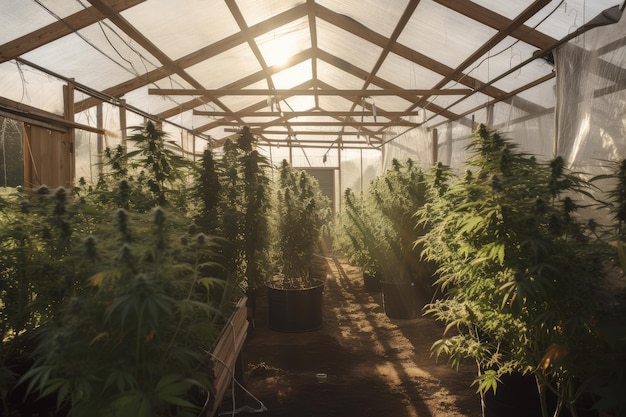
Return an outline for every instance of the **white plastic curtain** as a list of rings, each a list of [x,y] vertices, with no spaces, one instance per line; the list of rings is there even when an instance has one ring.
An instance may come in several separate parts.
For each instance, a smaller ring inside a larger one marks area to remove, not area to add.
[[[592,30],[554,52],[557,75],[557,119],[558,131],[556,147],[556,153],[566,159],[573,169],[593,173],[602,172],[608,166],[607,161],[616,161],[626,157],[626,151],[624,135],[626,130],[626,83],[626,50],[624,46],[626,37],[626,18],[622,18],[618,23]]]

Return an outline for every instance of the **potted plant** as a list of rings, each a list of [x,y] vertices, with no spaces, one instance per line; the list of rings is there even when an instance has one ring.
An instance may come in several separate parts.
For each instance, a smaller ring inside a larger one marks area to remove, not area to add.
[[[268,176],[269,165],[266,158],[255,149],[255,139],[248,127],[244,127],[235,141],[227,140],[224,145],[224,154],[217,160],[210,149],[205,150],[197,176],[195,191],[199,209],[195,216],[197,226],[205,233],[215,233],[223,237],[222,250],[224,258],[228,261],[226,270],[216,272],[223,276],[226,283],[224,296],[225,302],[230,302],[233,291],[243,291],[246,295],[250,313],[249,320],[254,327],[256,298],[258,290],[263,287],[269,276],[271,235],[270,234],[270,180]]]
[[[312,261],[320,242],[320,235],[323,224],[328,220],[329,206],[328,198],[323,197],[316,180],[305,172],[291,167],[287,161],[283,160],[279,168],[279,177],[276,190],[277,238],[275,256],[279,271],[274,280],[267,284],[269,298],[269,324],[271,328],[280,331],[294,332],[315,330],[321,327],[323,323],[322,311],[323,277],[311,275]]]
[[[503,399],[512,382],[509,376],[531,377],[537,390],[537,413],[545,417],[566,407],[576,416],[576,402],[580,399],[584,357],[594,351],[597,340],[597,329],[592,324],[609,298],[606,289],[603,262],[606,258],[606,247],[589,233],[588,225],[575,217],[580,201],[590,193],[580,177],[566,171],[563,159],[557,158],[549,164],[541,164],[533,157],[517,150],[515,144],[480,125],[470,146],[469,168],[463,177],[452,181],[434,202],[425,208],[422,217],[430,216],[431,229],[422,240],[425,256],[439,264],[439,282],[447,296],[427,306],[427,313],[448,324],[446,329],[457,329],[433,345],[436,355],[449,356],[452,366],[459,366],[464,358],[471,358],[477,365],[476,383],[483,399],[490,400],[482,412],[486,415],[516,415],[530,403],[514,405]],[[521,398],[520,389],[513,387],[514,397]],[[550,404],[549,393],[555,395],[554,404]]]
[[[347,234],[348,245],[348,253],[357,254],[363,259],[363,253],[367,253],[380,273],[384,311],[390,318],[409,319],[417,317],[421,309],[431,298],[433,294],[432,288],[434,268],[433,263],[421,259],[422,245],[414,243],[427,231],[428,225],[417,221],[415,214],[427,201],[427,193],[426,178],[422,170],[410,160],[403,162],[394,159],[390,168],[371,183],[366,193],[357,197],[348,189],[345,194],[345,209],[341,216],[343,229],[338,233]]]
[[[381,269],[377,262],[376,257],[372,254],[376,252],[373,246],[374,226],[371,222],[374,218],[366,213],[366,208],[362,194],[357,197],[349,187],[344,193],[344,208],[338,216],[333,241],[333,248],[336,253],[345,256],[350,264],[361,268],[365,290],[371,293],[379,293],[381,289]]]
[[[416,242],[428,230],[428,224],[417,222],[416,212],[427,203],[427,189],[425,173],[411,159],[401,162],[394,159],[390,168],[381,176],[375,179],[370,186],[369,197],[384,220],[386,226],[378,238],[388,242],[387,246],[391,251],[386,257],[388,265],[384,269],[382,282],[383,304],[387,315],[394,318],[413,318],[420,314],[422,307],[433,297],[433,283],[434,263],[421,258],[422,244]]]

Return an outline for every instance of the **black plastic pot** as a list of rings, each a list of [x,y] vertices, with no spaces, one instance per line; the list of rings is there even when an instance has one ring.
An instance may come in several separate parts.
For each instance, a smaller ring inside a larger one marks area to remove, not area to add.
[[[380,281],[383,295],[383,305],[385,313],[389,318],[398,319],[412,319],[418,317],[421,313],[421,308],[426,304],[425,296],[419,292],[418,288],[411,282],[399,282]]]
[[[364,271],[363,274],[364,288],[366,292],[373,294],[380,293],[382,289],[381,286],[381,276],[380,272],[371,273]]]
[[[282,332],[304,332],[316,330],[322,327],[323,323],[322,308],[324,282],[320,281],[316,281],[316,285],[304,289],[281,288],[267,284],[268,295],[269,325],[270,329]]]
[[[484,398],[485,404],[485,417],[518,417],[541,416],[541,407],[537,387],[534,376],[527,374],[524,375],[517,373],[502,375],[495,396],[491,390],[486,393]],[[598,412],[592,409],[591,404],[585,404],[584,398],[578,401],[577,413],[579,417],[598,417]],[[557,402],[557,397],[550,391],[546,391],[546,401],[549,415],[553,415]],[[572,415],[567,408],[563,408],[560,414],[561,417],[571,417]]]

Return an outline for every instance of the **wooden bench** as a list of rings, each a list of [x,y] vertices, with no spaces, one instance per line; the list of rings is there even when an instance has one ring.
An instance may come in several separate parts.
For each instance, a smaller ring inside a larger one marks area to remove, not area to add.
[[[243,297],[237,304],[234,311],[224,326],[211,353],[211,361],[212,365],[210,371],[213,383],[209,393],[210,397],[209,403],[207,409],[207,417],[213,417],[215,414],[226,392],[231,388],[234,378],[240,381],[243,375],[243,368],[241,353],[247,334],[249,323],[247,319],[247,308],[246,306],[247,298]]]

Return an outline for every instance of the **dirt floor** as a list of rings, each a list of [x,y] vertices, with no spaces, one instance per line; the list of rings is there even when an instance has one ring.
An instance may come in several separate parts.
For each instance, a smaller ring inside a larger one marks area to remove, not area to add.
[[[264,293],[259,297],[256,326],[251,332],[243,353],[244,369],[244,386],[251,393],[240,396],[235,407],[246,405],[257,410],[261,407],[252,396],[258,398],[266,409],[258,416],[321,417],[366,417],[370,416],[417,417],[480,417],[480,403],[474,387],[470,386],[475,370],[470,364],[456,372],[444,362],[438,364],[431,355],[430,346],[442,335],[442,327],[431,319],[422,317],[408,320],[389,319],[383,312],[381,293],[371,294],[365,291],[360,270],[339,260],[335,262],[331,257],[322,258],[324,266],[328,268],[324,296],[324,325],[320,330],[303,333],[283,333],[270,330],[267,325],[267,298]],[[225,415],[231,415],[233,408],[231,398],[227,397],[219,410]],[[328,374],[326,383],[317,383],[316,373]],[[244,410],[237,415],[252,415]]]

